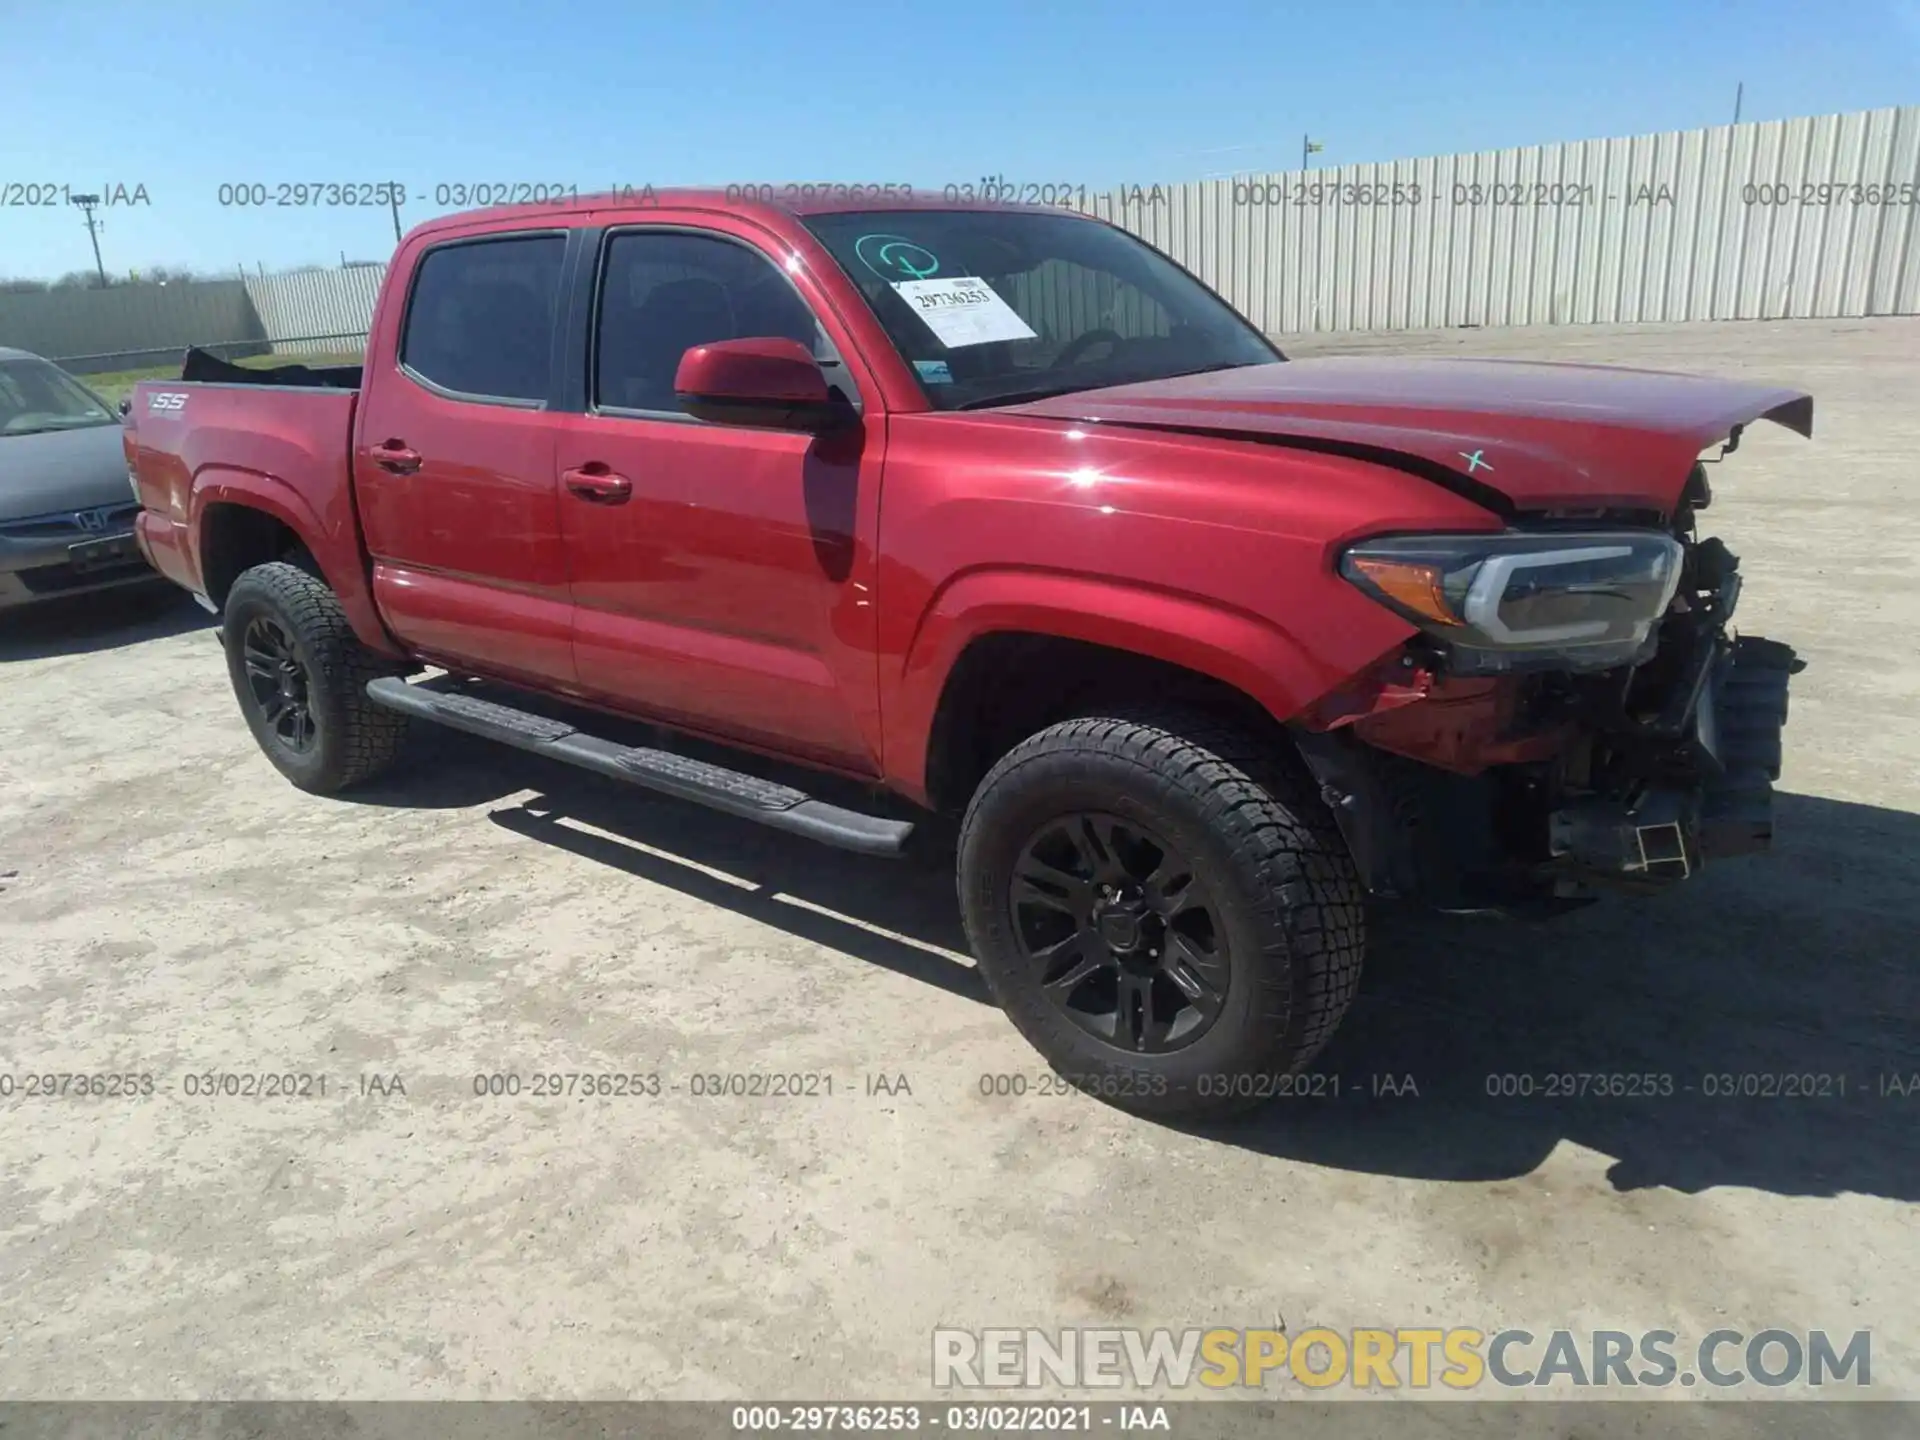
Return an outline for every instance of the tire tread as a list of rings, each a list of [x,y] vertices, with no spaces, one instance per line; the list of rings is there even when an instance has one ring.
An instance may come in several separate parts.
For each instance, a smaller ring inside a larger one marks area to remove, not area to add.
[[[410,731],[407,717],[374,704],[366,695],[366,685],[372,679],[393,673],[393,667],[359,641],[334,591],[308,568],[286,561],[273,561],[249,568],[235,582],[227,603],[254,590],[285,617],[337,700],[338,746],[313,783],[301,786],[319,793],[332,793],[365,782],[386,770],[398,756]]]
[[[1284,746],[1201,711],[1154,706],[1107,711],[1057,723],[1019,743],[996,763],[975,793],[962,824],[960,852],[966,854],[984,802],[993,787],[1031,783],[1050,767],[1090,752],[1130,767],[1140,788],[1169,805],[1197,802],[1204,824],[1226,840],[1237,874],[1251,878],[1254,907],[1266,938],[1261,963],[1235,970],[1255,976],[1268,1048],[1247,1063],[1250,1070],[1296,1071],[1311,1061],[1330,1038],[1357,992],[1365,949],[1364,894],[1336,826],[1310,779]],[[1214,1113],[1245,1106],[1214,1104],[1204,1107]]]

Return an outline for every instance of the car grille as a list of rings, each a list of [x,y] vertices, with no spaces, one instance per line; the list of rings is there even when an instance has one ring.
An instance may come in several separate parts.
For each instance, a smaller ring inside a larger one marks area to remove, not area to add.
[[[104,585],[153,573],[143,558],[137,556],[124,562],[82,569],[70,564],[63,563],[26,569],[15,573],[28,592],[39,595],[52,595],[81,588]]]
[[[131,529],[140,507],[137,502],[129,501],[102,506],[54,513],[17,520],[0,521],[0,537],[22,539],[67,538],[78,539],[122,533]]]

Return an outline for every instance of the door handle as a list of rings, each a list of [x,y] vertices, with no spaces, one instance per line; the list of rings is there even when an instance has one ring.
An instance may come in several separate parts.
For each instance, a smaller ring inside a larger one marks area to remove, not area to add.
[[[631,496],[632,484],[628,478],[613,472],[598,461],[563,471],[561,477],[567,489],[576,496],[593,503],[610,504],[624,503]]]
[[[397,439],[391,439],[372,447],[370,452],[376,464],[394,474],[413,474],[421,468],[422,456]]]

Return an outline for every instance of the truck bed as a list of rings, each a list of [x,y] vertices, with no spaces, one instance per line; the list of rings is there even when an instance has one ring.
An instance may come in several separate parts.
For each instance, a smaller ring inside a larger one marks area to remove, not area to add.
[[[310,366],[296,363],[275,367],[253,367],[238,365],[196,346],[185,351],[180,379],[187,382],[313,387],[357,390],[362,382],[362,365]]]
[[[350,467],[359,389],[341,382],[349,370],[357,381],[360,367],[339,367],[282,382],[274,372],[231,367],[242,379],[142,381],[135,386],[124,422],[127,454],[141,508],[135,534],[151,565],[176,583],[217,603],[233,577],[219,554],[224,514],[264,516],[284,527],[286,549],[302,543],[337,593],[362,641],[379,649],[391,646],[372,603]]]

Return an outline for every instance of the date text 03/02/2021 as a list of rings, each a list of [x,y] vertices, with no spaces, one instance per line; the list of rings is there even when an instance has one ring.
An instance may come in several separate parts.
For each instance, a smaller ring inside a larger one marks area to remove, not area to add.
[[[218,185],[215,202],[223,208],[342,208],[426,205],[453,210],[515,204],[568,203],[602,199],[621,204],[658,204],[670,187],[628,181],[598,186],[573,182],[518,180],[444,181],[416,188],[400,181],[313,180],[239,180]],[[907,182],[735,182],[703,188],[718,189],[728,203],[751,202],[786,205],[821,204],[874,204],[933,199],[949,202],[1045,206],[1082,210],[1105,198],[1124,211],[1165,205],[1169,197],[1165,187],[1135,185],[1106,188],[1070,181],[1017,181],[998,174],[932,187],[917,187]],[[62,190],[37,186],[13,203],[57,203],[39,198],[42,192],[57,196]]]

